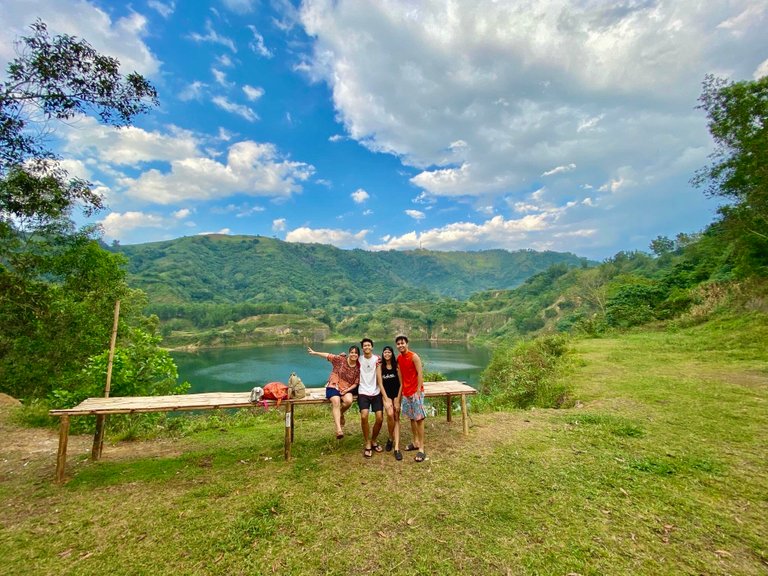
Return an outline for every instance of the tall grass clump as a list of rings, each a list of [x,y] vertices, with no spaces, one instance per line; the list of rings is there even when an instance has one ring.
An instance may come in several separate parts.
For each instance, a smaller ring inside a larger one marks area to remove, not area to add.
[[[482,374],[480,380],[480,388],[481,396],[472,403],[475,408],[487,408],[493,410],[502,410],[510,408],[528,408],[532,407],[553,408],[563,407],[572,403],[569,385],[560,377],[570,364],[570,352],[567,336],[560,334],[542,337],[510,346],[501,345],[497,348],[489,365]]]

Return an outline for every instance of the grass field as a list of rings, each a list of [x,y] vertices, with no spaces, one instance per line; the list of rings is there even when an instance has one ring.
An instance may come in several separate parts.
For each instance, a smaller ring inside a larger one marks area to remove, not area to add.
[[[76,439],[66,485],[52,484],[55,462],[55,433],[43,430],[49,450],[23,452],[14,435],[33,433],[11,425],[6,407],[0,415],[0,552],[3,574],[356,574],[748,575],[768,573],[768,320],[758,315],[714,322],[683,330],[651,332],[574,342],[578,366],[569,376],[578,401],[574,409],[473,413],[469,437],[462,436],[460,419],[431,418],[427,427],[428,462],[416,464],[408,452],[400,463],[386,452],[364,460],[359,425],[349,422],[344,441],[333,440],[329,415],[323,410],[300,412],[292,462],[282,461],[282,416],[278,413],[237,419],[240,425],[207,429],[179,439],[106,445],[102,461],[93,464],[83,457],[91,438]]]

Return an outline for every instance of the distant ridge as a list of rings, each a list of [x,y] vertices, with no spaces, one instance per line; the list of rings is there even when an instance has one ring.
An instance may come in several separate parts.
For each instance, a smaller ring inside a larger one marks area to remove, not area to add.
[[[293,303],[302,307],[330,309],[449,297],[464,299],[483,290],[514,288],[531,276],[555,264],[585,266],[592,263],[571,253],[500,250],[443,252],[420,249],[407,251],[386,251],[344,250],[329,245],[292,243],[264,236],[235,236],[212,234],[143,244],[109,247],[128,258],[129,284],[147,292],[151,304],[172,304]]]

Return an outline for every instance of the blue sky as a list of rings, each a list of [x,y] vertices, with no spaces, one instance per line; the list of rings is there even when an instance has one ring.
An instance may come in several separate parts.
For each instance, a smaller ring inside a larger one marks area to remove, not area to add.
[[[172,1],[3,0],[0,15],[0,62],[3,68],[14,55],[13,42],[38,17],[54,32],[79,36],[122,62],[123,70],[144,73],[158,88],[161,106],[128,129],[113,130],[86,118],[55,129],[51,142],[73,174],[89,179],[106,198],[109,209],[97,215],[107,241],[140,243],[206,233],[265,235],[290,241],[331,243],[342,248],[468,250],[494,248],[568,251],[599,260],[623,250],[646,250],[655,236],[699,231],[714,218],[717,204],[687,182],[712,151],[703,112],[695,109],[705,73],[741,80],[768,75],[768,1],[661,1],[325,0],[220,0],[208,3]]]

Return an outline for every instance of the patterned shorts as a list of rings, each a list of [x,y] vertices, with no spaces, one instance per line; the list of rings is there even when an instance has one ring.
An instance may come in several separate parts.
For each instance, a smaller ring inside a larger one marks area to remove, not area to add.
[[[424,392],[418,392],[411,396],[402,396],[401,414],[408,419],[416,421],[421,420],[426,418],[426,413],[424,407]]]

